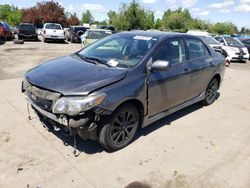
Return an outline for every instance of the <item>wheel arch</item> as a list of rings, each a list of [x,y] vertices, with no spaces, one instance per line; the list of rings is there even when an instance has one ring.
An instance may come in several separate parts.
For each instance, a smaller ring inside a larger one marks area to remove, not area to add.
[[[140,121],[139,124],[139,126],[140,128],[143,123],[144,114],[145,110],[144,112],[144,106],[142,102],[140,100],[136,99],[128,99],[124,101],[123,101],[117,106],[116,107],[114,111],[115,111],[125,105],[133,105],[138,109]]]
[[[218,73],[214,75],[210,81],[210,82],[215,78],[218,82],[219,87],[220,89],[221,79],[221,75]]]

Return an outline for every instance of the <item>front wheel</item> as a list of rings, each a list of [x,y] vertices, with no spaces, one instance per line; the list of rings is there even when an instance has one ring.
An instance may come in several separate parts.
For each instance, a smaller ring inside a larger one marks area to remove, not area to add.
[[[206,90],[205,97],[206,98],[202,101],[203,105],[207,106],[212,104],[216,100],[217,92],[219,87],[219,83],[217,79],[215,78],[213,78],[210,82]]]
[[[135,106],[131,104],[132,105],[125,105],[119,108],[112,114],[110,118],[107,117],[103,122],[101,126],[101,129],[99,133],[99,142],[105,147],[110,150],[118,150],[123,148],[129,144],[132,140],[134,137],[139,125],[139,113],[136,107]]]

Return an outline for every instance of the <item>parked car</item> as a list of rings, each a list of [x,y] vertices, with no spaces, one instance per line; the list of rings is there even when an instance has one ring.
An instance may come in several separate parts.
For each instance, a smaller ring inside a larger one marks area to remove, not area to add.
[[[249,58],[249,54],[247,49],[239,40],[232,37],[226,36],[215,36],[214,38],[223,45],[223,48],[226,52],[228,56],[226,57],[228,61],[232,62],[233,61],[239,61],[246,62]]]
[[[86,46],[95,42],[100,39],[110,35],[113,33],[109,30],[99,29],[89,29],[81,36],[81,40],[82,46]]]
[[[241,41],[246,48],[248,49],[248,53],[250,54],[250,38],[244,38],[246,39],[241,39]]]
[[[57,40],[55,41],[63,41],[61,42],[65,41],[65,33],[61,25],[56,23],[45,23],[43,27],[43,34],[42,32],[43,41],[46,42],[49,40],[53,41]]]
[[[8,40],[12,40],[14,37],[13,33],[12,33],[9,25],[5,22],[1,21],[0,24],[0,35],[3,39],[3,40],[7,41]]]
[[[38,36],[37,29],[35,25],[31,23],[20,23],[19,27],[18,28],[18,38],[19,40],[28,39],[38,40]]]
[[[110,30],[112,33],[115,32],[115,27],[111,26],[100,25],[96,27],[98,28],[96,29],[99,29]]]
[[[223,46],[216,40],[212,37],[210,36],[201,35],[197,37],[201,38],[205,43],[206,43],[212,47],[215,51],[221,54],[223,54],[223,50],[222,48]]]
[[[90,28],[88,28],[81,26],[71,26],[67,31],[65,35],[67,41],[70,42],[81,42],[81,35],[83,35],[86,31],[86,30]]]
[[[98,140],[103,146],[111,150],[118,150],[128,145],[134,138],[138,128],[145,127],[166,116],[188,106],[201,101],[205,105],[210,105],[216,100],[217,92],[223,79],[225,69],[224,58],[216,52],[199,38],[185,34],[158,32],[125,32],[112,35],[102,39],[74,54],[56,59],[41,65],[27,72],[22,83],[22,90],[27,96],[29,102],[35,111],[42,119],[62,125],[69,129],[73,135],[77,134],[84,139]]]

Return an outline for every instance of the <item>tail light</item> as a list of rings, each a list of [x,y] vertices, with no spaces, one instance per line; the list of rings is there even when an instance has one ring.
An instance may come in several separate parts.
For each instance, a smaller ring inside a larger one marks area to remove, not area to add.
[[[46,34],[46,30],[44,30],[43,33]]]
[[[229,66],[230,65],[230,61],[226,59],[224,59],[224,64],[225,66]]]

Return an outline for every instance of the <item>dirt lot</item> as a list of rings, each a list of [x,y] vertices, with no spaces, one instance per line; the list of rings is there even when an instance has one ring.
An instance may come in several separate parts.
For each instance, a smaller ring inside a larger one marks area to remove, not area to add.
[[[140,187],[139,184],[160,188],[250,188],[250,149],[249,145],[250,135],[250,64],[233,64],[227,70],[218,100],[212,106],[204,107],[194,105],[172,115],[144,129],[139,131],[137,139],[130,145],[124,149],[110,154],[93,141],[78,141],[78,148],[82,153],[76,158],[73,154],[72,139],[60,132],[48,132],[34,114],[31,122],[27,118],[27,114],[25,98],[20,91],[20,81],[23,73],[34,66],[56,57],[69,54],[80,49],[80,44],[60,44],[36,42],[27,42],[23,45],[14,45],[11,41],[0,46],[0,170],[0,187],[43,187],[96,187],[100,188],[123,187]]]

